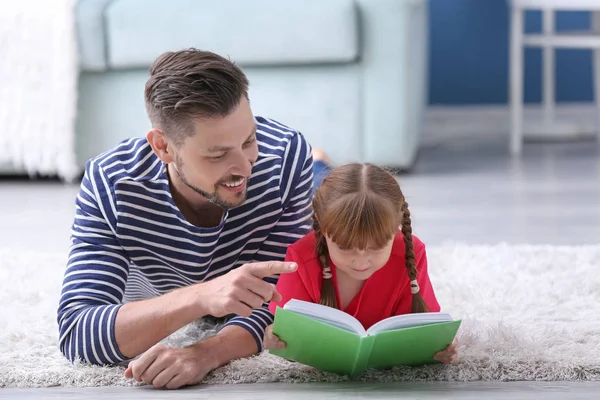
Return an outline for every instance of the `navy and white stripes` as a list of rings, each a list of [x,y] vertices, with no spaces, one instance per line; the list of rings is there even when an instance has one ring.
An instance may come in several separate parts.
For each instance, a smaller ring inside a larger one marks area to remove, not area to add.
[[[61,351],[71,362],[77,359],[94,364],[112,364],[126,360],[117,347],[114,332],[116,314],[123,303],[161,295],[171,290],[212,279],[248,262],[284,259],[287,246],[300,238],[310,230],[310,205],[313,187],[312,157],[309,145],[301,134],[272,120],[256,117],[259,156],[248,184],[247,201],[241,206],[227,210],[220,225],[213,228],[199,228],[187,222],[172,200],[165,168],[144,138],[130,139],[89,162],[76,201],[76,214],[72,228],[71,247],[58,309],[59,343]],[[266,304],[247,318],[236,317],[227,322],[245,328],[254,336],[260,352],[265,328],[274,320]],[[268,281],[275,283],[277,277],[268,277]]]

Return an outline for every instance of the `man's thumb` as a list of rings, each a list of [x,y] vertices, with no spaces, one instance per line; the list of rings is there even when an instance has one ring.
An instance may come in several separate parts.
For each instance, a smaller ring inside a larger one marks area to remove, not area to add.
[[[271,285],[273,286],[273,292],[270,302],[275,302],[275,303],[279,302],[283,299],[281,295],[277,290],[275,285]]]

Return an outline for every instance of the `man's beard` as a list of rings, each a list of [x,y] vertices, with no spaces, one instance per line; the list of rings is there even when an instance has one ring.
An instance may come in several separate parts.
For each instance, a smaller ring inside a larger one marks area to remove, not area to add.
[[[245,201],[246,197],[247,185],[244,191],[236,194],[239,200],[238,202],[234,203],[228,202],[220,197],[217,193],[218,188],[224,183],[228,183],[233,181],[237,181],[244,177],[238,176],[230,176],[229,178],[218,181],[215,185],[213,193],[207,192],[189,183],[181,171],[181,164],[177,161],[175,170],[180,180],[188,187],[214,204],[226,209],[233,208],[240,205]]]

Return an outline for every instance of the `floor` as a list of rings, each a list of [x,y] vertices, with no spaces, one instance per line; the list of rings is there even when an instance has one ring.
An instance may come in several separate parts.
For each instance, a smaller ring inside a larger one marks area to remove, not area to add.
[[[475,243],[555,244],[587,244],[600,242],[600,146],[594,142],[526,144],[522,158],[508,157],[505,141],[500,137],[477,141],[466,139],[440,143],[423,148],[413,171],[399,175],[399,180],[408,200],[413,217],[413,231],[429,246],[451,241]],[[174,392],[160,391],[145,387],[131,388],[90,388],[0,389],[0,398],[64,398],[85,397],[89,399],[137,397],[151,399],[174,398],[222,398],[227,399],[258,398],[273,394],[277,398],[303,399],[313,394],[321,398],[473,399],[485,396],[491,399],[506,399],[510,398],[581,399],[596,398],[600,388],[600,382],[587,383],[533,382],[499,383],[473,382],[469,383],[437,383],[301,385],[278,385],[200,386]],[[27,251],[66,251],[73,212],[73,200],[78,188],[54,182],[0,181],[0,226],[11,228],[0,230],[0,243],[5,247]]]
[[[175,391],[157,390],[148,387],[126,388],[111,387],[107,388],[92,388],[4,389],[0,390],[0,399],[18,400],[31,398],[40,399],[73,399],[100,400],[141,398],[147,400],[180,399],[208,400],[221,399],[281,399],[292,400],[309,399],[315,396],[318,400],[333,399],[392,399],[403,400],[408,399],[479,400],[483,399],[496,400],[502,399],[521,400],[539,399],[550,400],[566,399],[571,400],[596,399],[600,384],[587,382],[574,383],[564,382],[518,382],[496,383],[478,382],[474,383],[406,383],[384,384],[263,384],[220,386],[200,386],[181,389]]]

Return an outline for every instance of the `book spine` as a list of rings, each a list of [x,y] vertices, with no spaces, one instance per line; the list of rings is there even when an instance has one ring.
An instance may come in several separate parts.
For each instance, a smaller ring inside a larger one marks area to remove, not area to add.
[[[354,365],[354,367],[350,375],[352,377],[356,377],[362,374],[366,371],[371,352],[375,337],[366,335],[361,338]]]

